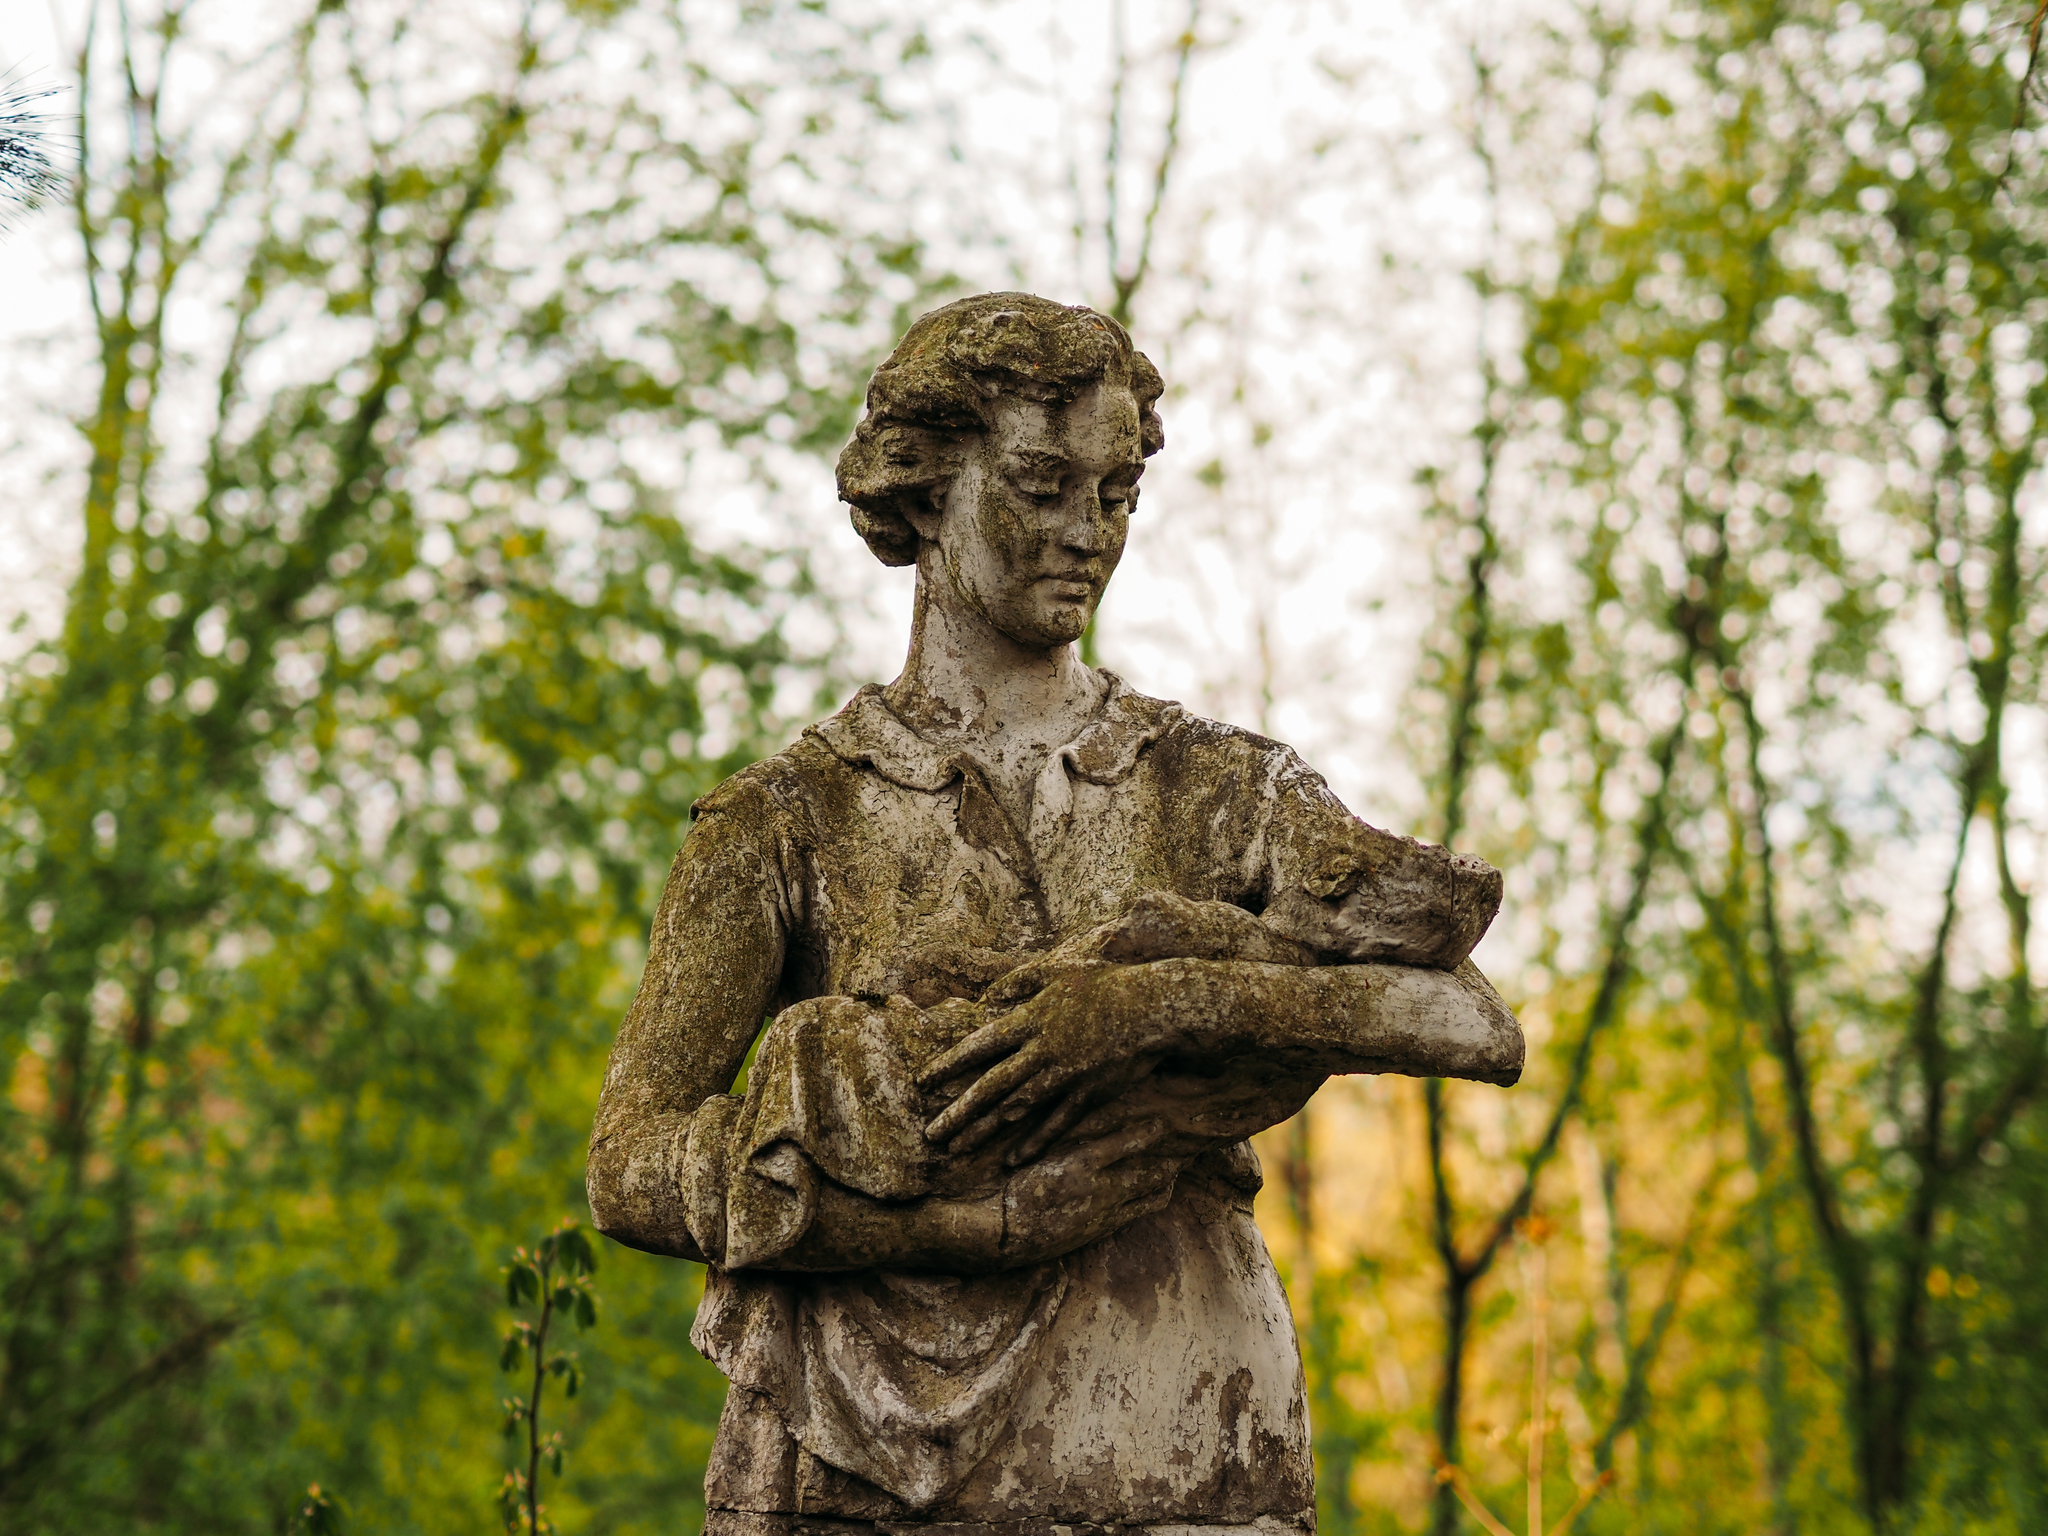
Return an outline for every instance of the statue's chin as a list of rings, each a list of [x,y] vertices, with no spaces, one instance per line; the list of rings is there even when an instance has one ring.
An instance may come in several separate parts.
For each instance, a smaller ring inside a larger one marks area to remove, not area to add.
[[[1062,606],[1033,613],[1011,626],[1004,626],[1010,638],[1022,645],[1051,649],[1077,641],[1085,631],[1092,613],[1088,608]]]

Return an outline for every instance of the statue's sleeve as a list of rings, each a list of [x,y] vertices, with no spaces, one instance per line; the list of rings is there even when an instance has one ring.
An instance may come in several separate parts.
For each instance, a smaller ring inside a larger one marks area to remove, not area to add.
[[[701,1261],[714,1258],[691,1232],[710,1214],[702,1209],[723,1181],[724,1142],[740,1104],[727,1096],[766,1017],[782,972],[789,922],[786,843],[772,797],[757,787],[730,784],[698,805],[695,821],[673,863],[654,919],[643,978],[610,1053],[590,1148],[585,1184],[597,1229],[632,1248]]]
[[[1347,962],[1383,961],[1453,970],[1465,961],[1496,915],[1502,896],[1502,875],[1483,860],[1372,827],[1352,814],[1316,774],[1284,747],[1266,773],[1244,781],[1261,785],[1268,800],[1262,842],[1265,923],[1332,960]]]

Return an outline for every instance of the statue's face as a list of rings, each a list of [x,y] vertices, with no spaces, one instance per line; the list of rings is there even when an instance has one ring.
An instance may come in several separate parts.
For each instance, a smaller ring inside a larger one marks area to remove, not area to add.
[[[1128,391],[1095,385],[1066,405],[1002,396],[995,418],[943,497],[941,514],[925,535],[920,572],[1018,644],[1047,649],[1077,640],[1090,622],[1124,549],[1131,506],[1143,467],[1137,403]]]

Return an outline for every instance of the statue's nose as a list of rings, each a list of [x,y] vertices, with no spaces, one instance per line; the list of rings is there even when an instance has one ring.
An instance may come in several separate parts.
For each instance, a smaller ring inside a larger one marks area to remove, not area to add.
[[[1083,492],[1068,504],[1065,525],[1061,531],[1060,542],[1066,548],[1091,556],[1102,552],[1108,545],[1107,520],[1099,498],[1092,494]]]

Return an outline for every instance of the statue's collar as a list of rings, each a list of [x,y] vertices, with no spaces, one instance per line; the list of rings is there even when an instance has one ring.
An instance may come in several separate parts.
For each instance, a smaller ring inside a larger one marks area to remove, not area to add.
[[[971,753],[930,743],[903,723],[886,705],[879,685],[864,686],[835,716],[805,729],[845,762],[870,768],[895,784],[928,793],[943,789],[975,761]],[[1114,784],[1131,775],[1144,748],[1160,737],[1185,713],[1181,705],[1134,693],[1115,673],[1101,669],[1109,691],[1094,717],[1071,741],[1051,754],[1075,777],[1098,784]]]

